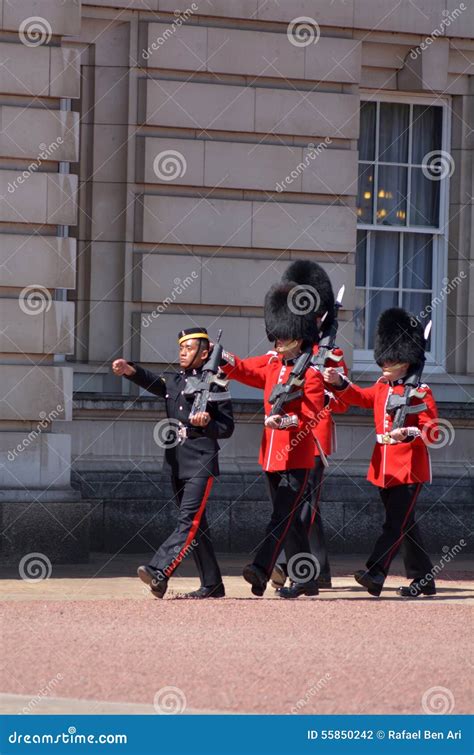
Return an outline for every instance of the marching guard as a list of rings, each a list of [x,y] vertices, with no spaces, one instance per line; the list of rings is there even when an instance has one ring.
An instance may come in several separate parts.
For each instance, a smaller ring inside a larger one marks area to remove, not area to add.
[[[179,508],[177,525],[172,533],[162,544],[149,563],[138,568],[138,577],[148,585],[156,598],[164,598],[168,585],[168,581],[183,559],[191,552],[195,560],[201,583],[200,589],[183,596],[198,599],[223,597],[225,592],[221,574],[209,533],[205,510],[214,479],[219,475],[218,455],[219,449],[218,440],[231,437],[234,429],[232,406],[222,382],[211,375],[207,385],[212,399],[193,414],[196,392],[189,390],[192,386],[203,387],[202,381],[210,351],[209,335],[204,327],[192,327],[180,331],[178,338],[180,371],[156,374],[135,363],[120,359],[114,361],[112,367],[115,375],[121,375],[166,401],[167,416],[170,421],[168,436],[163,442],[165,449],[164,469],[170,470],[175,503]]]
[[[346,412],[348,407],[331,392],[325,389],[325,408],[313,430],[314,442],[314,465],[310,472],[300,512],[300,516],[309,538],[310,550],[316,560],[319,572],[318,585],[320,589],[328,589],[332,588],[331,573],[320,503],[326,460],[336,449],[336,429],[332,414]],[[300,259],[291,263],[282,277],[282,281],[293,281],[299,286],[308,287],[308,299],[315,296],[313,314],[318,332],[321,331],[321,340],[333,329],[337,333],[335,322],[338,308],[329,276],[320,265],[310,260]],[[347,375],[347,370],[342,349],[331,344],[319,369],[331,366]],[[285,585],[288,574],[286,554],[283,548],[278,558],[272,576],[272,586],[279,589]],[[313,354],[317,356],[320,348],[318,343],[314,343]]]
[[[243,573],[244,579],[251,584],[253,595],[263,596],[277,558],[283,546],[289,563],[294,564],[294,580],[290,587],[280,589],[279,596],[283,598],[296,598],[302,595],[318,595],[318,587],[315,570],[311,574],[310,551],[307,531],[300,517],[300,509],[310,472],[314,465],[314,446],[313,429],[317,424],[324,405],[324,388],[322,376],[315,367],[309,366],[301,380],[294,398],[290,394],[282,412],[275,411],[276,403],[272,398],[276,391],[290,389],[289,379],[298,359],[305,351],[310,355],[318,334],[314,312],[300,314],[291,304],[291,297],[298,285],[294,282],[287,282],[271,288],[265,297],[264,312],[267,336],[275,345],[275,350],[264,356],[243,359],[224,351],[225,364],[222,368],[228,377],[264,391],[265,420],[259,458],[259,462],[265,472],[267,487],[273,511],[264,538],[255,555],[253,562],[245,567]]]
[[[432,563],[425,549],[415,518],[415,505],[424,483],[431,482],[431,467],[427,445],[437,438],[437,407],[429,386],[421,382],[421,373],[424,365],[426,338],[421,326],[414,316],[399,307],[383,311],[378,320],[374,352],[375,361],[382,369],[382,377],[373,385],[367,388],[359,388],[330,366],[325,371],[325,378],[348,404],[374,409],[376,441],[367,477],[379,490],[385,510],[385,522],[381,533],[366,564],[366,570],[357,571],[353,577],[374,596],[380,595],[393,558],[401,546],[407,577],[412,580],[410,585],[398,588],[398,594],[404,597],[432,596],[437,592],[432,578]]]

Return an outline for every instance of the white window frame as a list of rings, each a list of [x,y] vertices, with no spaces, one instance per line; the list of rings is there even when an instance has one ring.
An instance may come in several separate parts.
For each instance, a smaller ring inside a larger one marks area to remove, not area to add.
[[[447,277],[448,254],[449,206],[449,178],[440,182],[440,228],[421,226],[387,226],[380,224],[357,223],[357,231],[363,230],[371,232],[419,233],[433,236],[432,290],[434,299],[444,287],[443,279]],[[443,110],[442,127],[442,150],[450,154],[451,138],[451,98],[447,96],[437,96],[419,94],[375,93],[369,90],[361,90],[361,102],[382,102],[429,106],[432,105],[441,106]],[[446,347],[446,296],[436,308],[437,326],[431,330],[431,351],[427,353],[426,365],[430,373],[445,373]],[[365,349],[354,349],[353,366],[355,371],[380,371],[374,363],[373,350]],[[372,161],[362,161],[366,165]],[[407,190],[409,200],[410,185]]]

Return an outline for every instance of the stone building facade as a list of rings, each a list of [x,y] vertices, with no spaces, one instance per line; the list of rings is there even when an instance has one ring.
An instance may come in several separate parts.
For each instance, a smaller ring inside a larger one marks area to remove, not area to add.
[[[172,0],[0,0],[0,183],[0,378],[0,513],[2,558],[15,561],[20,554],[39,550],[53,560],[85,561],[90,549],[145,551],[157,544],[172,522],[169,484],[160,474],[161,454],[152,431],[162,415],[162,404],[111,375],[110,362],[121,355],[160,370],[176,362],[176,331],[189,324],[203,324],[214,334],[222,327],[225,346],[244,356],[267,350],[262,318],[263,294],[295,257],[313,258],[326,268],[336,288],[346,285],[339,337],[356,381],[368,385],[376,376],[371,356],[373,325],[380,309],[400,303],[433,323],[426,374],[439,400],[444,440],[432,451],[434,482],[420,502],[429,546],[434,549],[457,542],[466,533],[472,496],[472,387],[474,383],[473,168],[474,130],[474,4],[455,0],[199,0],[179,5]],[[262,482],[256,464],[262,421],[258,393],[233,384],[237,431],[222,447],[222,474],[209,508],[219,549],[243,552],[259,539],[267,512]],[[363,479],[374,438],[370,417],[355,410],[338,418],[338,450],[331,464],[323,498],[331,550],[366,550],[381,515],[375,492]]]

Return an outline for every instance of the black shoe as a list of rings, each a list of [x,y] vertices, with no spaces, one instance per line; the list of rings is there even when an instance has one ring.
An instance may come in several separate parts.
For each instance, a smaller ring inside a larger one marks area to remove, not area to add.
[[[283,587],[279,591],[279,597],[287,599],[294,599],[303,595],[308,596],[315,596],[319,594],[318,582],[316,580],[312,580],[305,583],[298,583],[292,582],[288,588]]]
[[[332,588],[332,584],[331,577],[324,577],[320,576],[316,579],[319,589],[330,589]]]
[[[259,567],[253,564],[249,564],[243,568],[243,576],[246,581],[252,585],[251,593],[257,596],[263,596],[267,585],[267,577],[264,571]]]
[[[276,590],[278,590],[284,586],[287,580],[287,576],[283,568],[276,563],[272,571],[271,580],[271,586]]]
[[[225,590],[224,586],[221,582],[220,584],[209,587],[202,586],[197,590],[187,593],[179,597],[183,598],[196,599],[219,598],[225,597]]]
[[[159,579],[157,572],[147,565],[140,565],[137,570],[137,575],[143,582],[149,586],[154,597],[162,599],[167,591],[168,583],[168,579]]]
[[[364,570],[355,571],[354,578],[359,584],[366,588],[370,595],[377,597],[379,597],[381,593],[384,584],[385,578],[382,574],[372,574]]]
[[[409,586],[400,586],[396,591],[399,596],[406,598],[416,598],[422,596],[430,597],[436,595],[436,587],[434,581],[427,583],[425,578],[421,578],[419,579],[414,579]]]

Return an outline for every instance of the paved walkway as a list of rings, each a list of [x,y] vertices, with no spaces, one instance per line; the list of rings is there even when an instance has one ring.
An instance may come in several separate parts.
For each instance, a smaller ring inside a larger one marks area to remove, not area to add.
[[[198,586],[191,563],[183,564],[164,601],[155,600],[133,573],[143,558],[135,556],[108,557],[100,554],[85,566],[55,566],[49,579],[34,583],[23,582],[13,570],[4,571],[0,583],[1,644],[0,675],[0,710],[5,713],[159,713],[164,712],[285,713],[421,713],[440,705],[445,712],[471,713],[467,667],[471,652],[473,581],[468,572],[468,562],[458,557],[443,569],[436,598],[405,601],[396,596],[395,588],[404,582],[397,564],[380,599],[371,598],[349,575],[363,564],[361,558],[339,558],[334,561],[334,589],[320,592],[320,597],[283,601],[269,588],[264,599],[254,598],[240,574],[245,558],[223,558],[227,598],[206,602],[175,599],[179,594]]]

